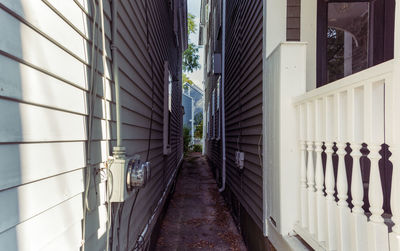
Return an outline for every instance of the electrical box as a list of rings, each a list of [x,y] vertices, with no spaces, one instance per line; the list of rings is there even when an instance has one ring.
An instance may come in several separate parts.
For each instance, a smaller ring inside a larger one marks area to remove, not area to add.
[[[150,168],[150,162],[141,163],[140,155],[135,155],[131,157],[115,158],[112,162],[110,166],[111,178],[110,176],[111,188],[111,195],[110,202],[122,202],[126,200],[133,194],[134,194],[133,190],[144,187],[148,181],[151,177]]]
[[[213,74],[221,74],[222,72],[222,60],[221,53],[214,53],[212,58],[213,62]]]
[[[237,167],[241,170],[244,168],[244,152],[236,151],[235,156],[235,163]]]

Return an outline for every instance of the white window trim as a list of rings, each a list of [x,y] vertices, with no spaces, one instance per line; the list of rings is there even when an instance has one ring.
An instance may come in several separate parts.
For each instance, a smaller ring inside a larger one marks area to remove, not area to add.
[[[216,127],[217,129],[217,135],[216,139],[219,140],[220,140],[221,130],[221,125],[220,127],[221,122],[221,118],[220,103],[220,85],[221,77],[219,76],[217,80],[217,98],[216,96],[217,107],[216,111],[218,112],[218,122]]]
[[[170,145],[168,141],[170,134],[170,125],[169,120],[170,106],[171,99],[169,90],[171,82],[170,79],[169,65],[167,61],[165,61],[164,66],[164,102],[163,109],[164,107],[163,116],[163,153],[164,155],[168,155],[171,153],[171,149]]]

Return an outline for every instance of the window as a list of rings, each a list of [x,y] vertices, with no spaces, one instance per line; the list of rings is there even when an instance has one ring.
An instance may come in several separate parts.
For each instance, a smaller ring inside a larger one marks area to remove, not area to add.
[[[172,77],[169,71],[169,65],[167,61],[164,64],[164,99],[163,128],[163,154],[166,155],[170,154],[171,150],[170,145],[170,121],[172,105],[172,81],[173,83]]]
[[[317,42],[317,86],[321,86],[355,73],[393,58],[394,44],[394,0],[328,0],[326,1],[318,1]]]

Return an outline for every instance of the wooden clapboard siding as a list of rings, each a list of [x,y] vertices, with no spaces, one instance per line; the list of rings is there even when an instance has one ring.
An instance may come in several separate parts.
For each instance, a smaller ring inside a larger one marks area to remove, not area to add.
[[[140,191],[135,205],[133,207],[133,198],[125,202],[122,212],[122,218],[119,235],[119,243],[115,239],[112,244],[121,248],[134,245],[139,235],[145,226],[164,189],[164,185],[177,165],[182,153],[181,140],[182,117],[181,110],[181,83],[174,83],[172,91],[171,155],[166,158],[162,158],[163,150],[163,96],[164,62],[168,61],[173,79],[182,79],[177,64],[180,57],[178,50],[173,42],[172,25],[172,16],[167,12],[168,8],[167,1],[121,1],[118,19],[119,23],[117,45],[119,49],[119,59],[122,106],[123,121],[122,134],[124,144],[127,148],[127,154],[141,154],[143,162],[146,158],[148,147],[148,139],[152,106],[153,108],[153,116],[149,160],[152,166],[152,178],[145,188]],[[132,210],[131,222],[127,221]],[[130,230],[128,243],[128,223]],[[117,236],[116,228],[112,235]],[[148,42],[150,53],[146,50]],[[146,6],[149,10],[146,18]]]
[[[225,88],[226,129],[227,185],[257,225],[262,229],[262,171],[259,148],[262,148],[260,139],[262,132],[262,1],[234,1],[227,3],[227,28],[225,66],[226,77]],[[244,171],[241,173],[235,165],[235,154],[238,150],[243,151],[245,155]]]
[[[286,32],[287,41],[300,41],[300,14],[301,0],[287,0],[287,34]]]
[[[227,187],[239,201],[258,226],[262,229],[262,169],[260,161],[262,145],[260,139],[262,132],[262,1],[230,1],[226,3],[226,44],[225,67],[225,117],[226,139],[226,163]],[[210,136],[207,141],[206,155],[215,169],[219,183],[222,161],[222,154],[221,141]],[[206,79],[205,98],[206,110],[212,102],[212,92],[215,88],[218,76],[208,73]],[[212,42],[205,45],[205,52],[211,51],[210,56],[214,51],[218,52],[218,43],[214,43],[215,37],[213,30],[213,20],[210,16],[208,31],[208,40]],[[245,152],[245,167],[243,173],[235,166],[235,153],[238,150]],[[218,132],[218,124],[219,115],[216,111],[215,119],[210,116],[210,128],[215,124]],[[211,1],[212,10],[218,12],[218,1]]]
[[[219,183],[221,181],[220,172],[222,164],[222,134],[217,134],[221,131],[220,113],[217,109],[217,82],[220,75],[218,74],[213,74],[213,67],[214,67],[212,58],[214,53],[222,53],[222,37],[217,37],[218,33],[217,30],[221,24],[220,16],[222,13],[222,2],[219,0],[209,0],[208,4],[212,11],[209,17],[208,26],[206,27],[207,35],[207,42],[205,46],[205,52],[210,59],[205,60],[211,65],[204,68],[210,68],[211,72],[207,72],[207,76],[205,79],[205,108],[207,113],[209,113],[209,130],[205,132],[208,135],[206,141],[206,154],[213,168],[216,175]],[[215,114],[213,118],[212,114],[212,107],[213,103],[215,108]],[[215,89],[214,101],[212,99],[212,94]],[[215,130],[214,135],[211,131]],[[211,108],[211,110],[207,109]]]
[[[112,79],[111,36],[111,7],[109,1],[103,0],[104,11],[105,51],[103,52],[101,36],[94,40],[92,36],[93,11],[90,0],[62,1],[51,0],[0,0],[0,32],[2,36],[0,47],[0,155],[2,162],[0,170],[0,246],[6,250],[78,250],[81,246],[86,157],[89,85],[92,43],[96,44],[98,72],[96,76],[97,82],[91,151],[91,159],[96,167],[101,167],[111,153],[111,148],[116,143],[115,90]],[[143,162],[147,155],[151,108],[154,109],[149,160],[152,166],[152,179],[140,193],[134,209],[130,198],[124,205],[119,236],[125,246],[129,214],[133,210],[129,245],[134,245],[138,235],[144,228],[182,154],[181,82],[175,83],[172,90],[171,153],[167,158],[163,158],[163,87],[164,61],[169,61],[171,73],[176,80],[181,79],[180,70],[181,54],[175,42],[172,27],[172,14],[165,1],[148,1],[148,23],[146,23],[146,5],[144,0],[132,1],[123,0],[118,12],[118,35],[116,43],[119,50],[119,73],[121,86],[122,120],[122,131],[123,143],[127,150],[127,155],[140,154]],[[105,180],[98,175],[89,190],[89,203],[92,209],[87,215],[86,226],[86,240],[87,250],[101,250],[105,248],[107,215],[105,192]],[[149,29],[150,56],[146,49],[147,29]],[[106,60],[104,70],[102,58],[103,53]]]

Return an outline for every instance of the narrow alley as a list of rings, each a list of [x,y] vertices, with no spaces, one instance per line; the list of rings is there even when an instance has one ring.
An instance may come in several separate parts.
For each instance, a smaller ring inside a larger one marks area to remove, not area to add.
[[[189,250],[194,248],[197,250],[246,250],[242,238],[237,229],[225,203],[218,191],[217,185],[213,177],[205,158],[198,153],[193,153],[186,157],[178,178],[174,193],[169,204],[165,217],[162,223],[156,250]]]

